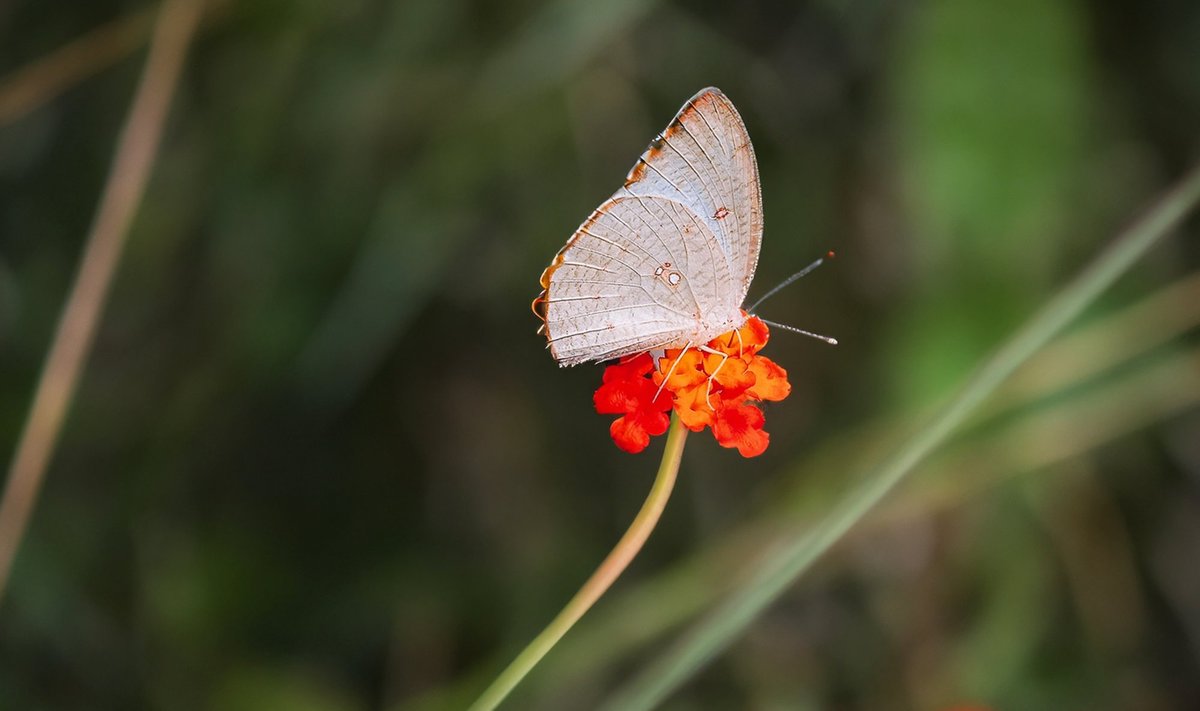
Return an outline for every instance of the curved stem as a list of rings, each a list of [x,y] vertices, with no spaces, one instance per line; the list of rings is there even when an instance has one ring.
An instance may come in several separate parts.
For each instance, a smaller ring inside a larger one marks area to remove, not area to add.
[[[682,425],[677,416],[673,414],[661,464],[650,492],[636,517],[624,535],[594,573],[560,612],[543,630],[508,666],[470,707],[470,711],[488,711],[497,707],[524,677],[607,590],[639,552],[660,518],[675,482],[688,430]]]
[[[925,426],[867,474],[866,478],[827,514],[826,518],[797,536],[784,538],[756,564],[738,588],[655,662],[643,667],[638,674],[599,708],[626,711],[654,708],[726,647],[820,557],[825,554],[934,451],[1020,366],[1067,326],[1140,257],[1181,223],[1184,217],[1200,203],[1200,166],[1195,167],[1142,217],[1097,256],[995,352]]]

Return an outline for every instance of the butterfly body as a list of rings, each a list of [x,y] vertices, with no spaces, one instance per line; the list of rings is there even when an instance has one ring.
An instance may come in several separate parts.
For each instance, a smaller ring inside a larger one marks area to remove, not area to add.
[[[614,358],[655,349],[701,344],[744,323],[742,306],[757,264],[762,234],[761,196],[755,157],[743,122],[730,101],[717,89],[707,88],[687,102],[664,131],[655,138],[630,171],[622,187],[582,223],[541,276],[542,293],[534,302],[552,355],[562,366]]]

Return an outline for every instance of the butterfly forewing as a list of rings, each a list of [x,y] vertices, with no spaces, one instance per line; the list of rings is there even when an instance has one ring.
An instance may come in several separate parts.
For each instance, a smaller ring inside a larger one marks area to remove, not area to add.
[[[640,158],[620,189],[584,222],[542,275],[543,292],[535,301],[535,311],[542,317],[551,352],[561,365],[620,357],[653,349],[703,343],[742,322],[740,309],[756,266],[761,241],[762,215],[757,168],[747,132],[734,107],[719,90],[709,88],[692,97]]]
[[[757,265],[763,227],[760,185],[756,162],[749,136],[739,114],[725,95],[715,88],[707,88],[689,100],[661,134],[654,139],[635,165],[619,194],[658,195],[682,202],[705,220],[724,248],[737,288],[728,295],[739,307],[744,300]]]

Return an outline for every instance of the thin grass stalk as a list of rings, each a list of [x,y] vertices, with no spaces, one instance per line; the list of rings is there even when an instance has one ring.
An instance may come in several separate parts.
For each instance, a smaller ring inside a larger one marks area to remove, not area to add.
[[[129,56],[144,45],[153,28],[154,14],[153,8],[145,8],[101,26],[24,66],[0,78],[0,126],[8,125],[44,105],[70,87]]]
[[[608,699],[602,708],[612,711],[636,711],[657,706],[731,642],[823,554],[837,542],[960,426],[1003,381],[1073,320],[1140,257],[1175,227],[1200,199],[1200,167],[1195,168],[1140,219],[1119,236],[992,355],[934,417],[931,421],[864,477],[861,483],[812,529],[767,551],[746,581],[672,647]]]
[[[158,14],[146,63],[118,143],[111,169],[82,255],[80,267],[62,313],[10,467],[0,507],[0,600],[5,592],[14,559],[25,530],[91,344],[130,227],[143,196],[159,146],[166,117],[202,7],[202,0],[166,0]]]
[[[1193,386],[1188,369],[1200,361],[1200,348],[1149,366],[1121,367],[1200,326],[1200,272],[1193,272],[1046,345],[1003,385],[971,419],[970,428],[978,427],[981,419],[1047,402],[1047,406],[971,441],[969,449],[990,452],[987,465],[970,477],[948,476],[948,472],[962,470],[959,454],[944,447],[923,480],[937,483],[907,490],[903,496],[894,496],[850,534],[857,537],[878,535],[878,529],[963,504],[1007,480],[1084,454],[1105,443],[1174,416],[1200,403],[1200,382]],[[821,509],[824,496],[813,497],[811,487],[794,491],[788,487],[767,496],[775,502],[753,521],[723,533],[721,539],[688,559],[655,574],[576,627],[569,645],[546,662],[537,691],[547,697],[562,693],[562,689],[593,678],[622,655],[629,655],[687,621],[721,597],[727,587],[718,572],[798,527],[796,501],[803,498],[807,511]],[[822,462],[842,461],[894,425],[876,424],[849,435],[839,444],[828,442],[802,467],[788,473],[788,479],[812,483],[815,472],[828,466]],[[396,708],[414,711],[462,706],[486,677],[480,669],[448,685],[405,700]],[[1056,451],[1031,450],[1026,444],[1036,433],[1055,430]],[[1115,380],[1089,389],[1084,383],[1116,369]],[[1109,413],[1113,401],[1122,405]],[[1054,381],[1042,376],[1050,371]]]

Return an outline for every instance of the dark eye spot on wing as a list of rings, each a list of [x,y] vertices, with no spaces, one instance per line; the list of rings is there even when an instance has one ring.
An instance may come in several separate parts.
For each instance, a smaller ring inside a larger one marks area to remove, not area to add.
[[[721,205],[716,211],[713,216],[717,220],[723,219],[729,214],[729,210],[725,207]]]

